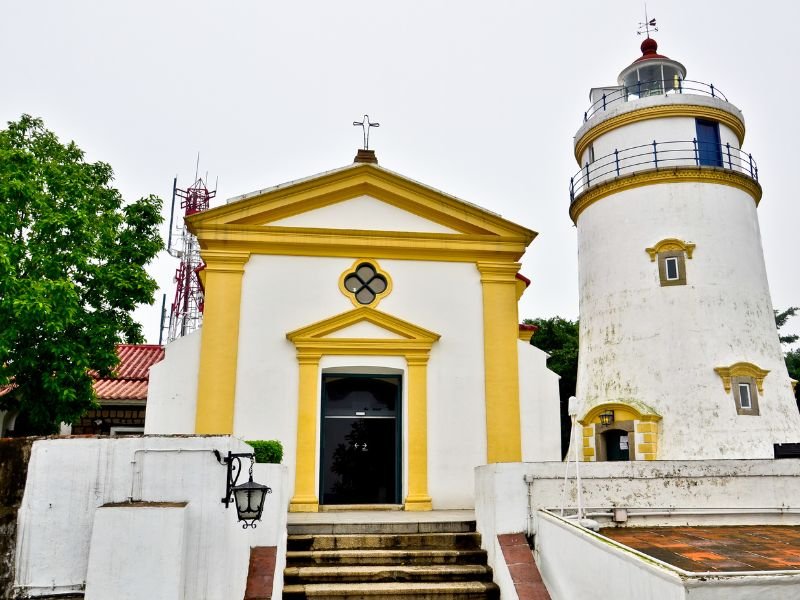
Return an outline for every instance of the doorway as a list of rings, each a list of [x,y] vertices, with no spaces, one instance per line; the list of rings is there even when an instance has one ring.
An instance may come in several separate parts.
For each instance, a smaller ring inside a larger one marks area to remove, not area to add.
[[[322,375],[320,485],[321,503],[325,505],[348,504],[400,504],[401,482],[401,375],[371,375],[335,373]]]

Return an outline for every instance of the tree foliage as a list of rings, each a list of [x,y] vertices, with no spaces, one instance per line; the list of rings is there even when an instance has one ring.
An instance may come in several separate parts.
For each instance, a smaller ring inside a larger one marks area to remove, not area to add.
[[[562,458],[566,453],[569,442],[570,428],[570,422],[567,412],[569,397],[575,394],[577,377],[579,338],[579,321],[572,321],[557,316],[547,319],[525,319],[523,323],[536,325],[537,329],[530,343],[551,355],[547,362],[548,368],[561,376],[559,383],[559,392],[561,409]]]
[[[118,190],[112,187],[113,171],[106,162],[86,163],[83,152],[72,142],[63,145],[53,133],[45,129],[42,120],[25,115],[0,132],[0,324],[0,385],[14,384],[14,392],[0,398],[0,409],[19,409],[39,433],[51,430],[60,422],[72,422],[95,403],[90,370],[107,377],[118,363],[115,344],[121,341],[134,343],[142,341],[141,327],[130,316],[137,303],[152,303],[156,284],[143,268],[163,246],[157,229],[161,221],[161,201],[153,196],[125,204]]]
[[[794,317],[800,308],[796,307],[790,307],[784,311],[774,310],[776,326],[778,330],[780,330],[786,323],[790,317]],[[791,344],[800,339],[798,335],[794,334],[790,335],[780,335],[779,331],[779,337],[781,344]]]

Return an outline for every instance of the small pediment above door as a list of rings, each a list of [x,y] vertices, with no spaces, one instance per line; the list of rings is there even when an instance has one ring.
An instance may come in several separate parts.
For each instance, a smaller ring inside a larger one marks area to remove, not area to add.
[[[286,334],[287,339],[293,342],[299,350],[321,353],[350,354],[375,354],[406,355],[412,350],[427,352],[433,344],[440,338],[439,334],[370,307],[360,307],[293,331]]]

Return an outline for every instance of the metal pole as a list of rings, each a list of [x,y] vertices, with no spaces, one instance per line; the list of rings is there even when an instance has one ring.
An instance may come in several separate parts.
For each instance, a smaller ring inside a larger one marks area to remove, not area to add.
[[[654,159],[655,167],[658,168],[657,146],[657,143],[654,139],[653,143]]]
[[[729,167],[732,171],[732,165],[730,149],[730,144],[728,143],[726,143],[727,151],[729,162]]]
[[[174,211],[177,186],[177,175],[176,175],[173,183],[172,202],[170,216],[169,228],[168,235],[168,244],[167,251],[169,252],[171,249],[171,240],[173,228]]]
[[[160,320],[159,341],[159,346],[163,345],[163,337],[165,316],[165,312],[166,292],[162,296],[161,316]]]
[[[710,85],[711,93],[712,97],[715,97],[715,91],[713,83],[711,84]]]
[[[621,175],[620,174],[620,171],[618,154],[618,150],[616,148],[614,151],[615,156],[616,172],[617,176]]]
[[[693,138],[693,143],[695,156],[696,164],[698,167],[700,163],[699,160],[699,155],[697,142],[696,138]]]

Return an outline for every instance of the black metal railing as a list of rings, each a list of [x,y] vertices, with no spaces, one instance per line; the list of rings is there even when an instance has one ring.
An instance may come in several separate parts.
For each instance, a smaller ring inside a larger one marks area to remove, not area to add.
[[[611,153],[586,163],[582,169],[570,178],[570,201],[574,202],[575,198],[593,186],[621,176],[629,175],[638,171],[653,169],[662,169],[683,166],[699,166],[715,167],[738,172],[758,181],[758,168],[751,154],[744,152],[728,143],[722,144],[702,142],[693,139],[686,141],[654,141],[650,143],[623,149],[616,149]]]
[[[689,80],[676,79],[670,80],[663,80],[640,81],[631,86],[623,86],[608,93],[604,92],[601,97],[593,103],[584,114],[584,122],[599,112],[604,111],[622,102],[626,102],[646,97],[680,94],[686,94],[703,95],[722,99],[727,102],[725,95],[712,84]]]

